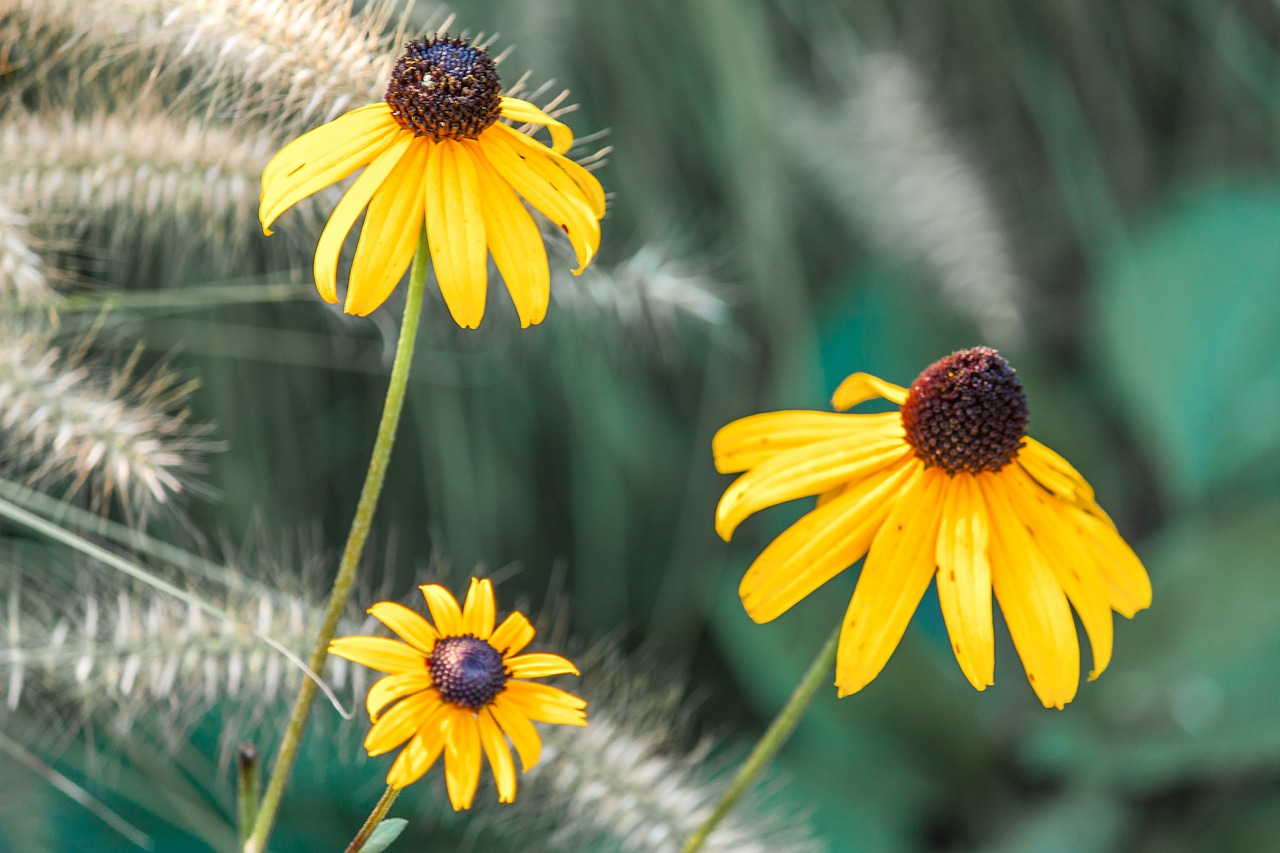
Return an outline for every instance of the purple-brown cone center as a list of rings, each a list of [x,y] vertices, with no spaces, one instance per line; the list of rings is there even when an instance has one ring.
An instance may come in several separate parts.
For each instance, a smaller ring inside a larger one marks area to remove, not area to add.
[[[912,385],[901,411],[906,438],[925,465],[940,467],[950,475],[998,471],[1014,460],[1023,445],[1028,421],[1028,408],[1025,394],[1013,368],[995,350],[985,347],[976,347],[954,353],[938,361],[922,372]]]
[[[487,642],[471,635],[444,637],[437,641],[426,663],[434,686],[445,700],[466,708],[475,709],[488,705],[505,686],[508,677],[502,654]]]
[[[486,50],[471,45],[463,38],[445,35],[413,40],[406,44],[404,53],[395,66],[385,97],[394,118],[405,129],[436,139],[473,139],[499,119],[501,107],[500,82],[495,63]]]

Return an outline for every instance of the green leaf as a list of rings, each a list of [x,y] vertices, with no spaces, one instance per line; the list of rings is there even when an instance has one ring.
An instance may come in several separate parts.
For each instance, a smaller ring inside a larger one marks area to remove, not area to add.
[[[408,820],[401,818],[389,818],[383,820],[372,833],[361,849],[361,853],[383,853],[400,835],[408,825]]]
[[[1219,187],[1189,198],[1132,237],[1128,244],[1113,246],[1099,281],[1101,349],[1104,372],[1115,380],[1136,437],[1153,448],[1161,472],[1182,499],[1196,499],[1213,488],[1249,479],[1280,483],[1280,432],[1273,427],[1280,415],[1280,245],[1280,187],[1257,188]]]

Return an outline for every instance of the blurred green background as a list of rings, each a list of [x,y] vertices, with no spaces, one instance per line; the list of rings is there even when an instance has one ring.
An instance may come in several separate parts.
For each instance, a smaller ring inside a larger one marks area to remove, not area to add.
[[[819,850],[1174,851],[1280,849],[1280,240],[1280,8],[1264,0],[885,2],[874,0],[480,0],[457,3],[455,29],[500,33],[504,73],[556,79],[581,106],[568,120],[580,135],[608,128],[609,160],[597,173],[611,197],[599,265],[639,270],[637,304],[623,310],[571,304],[575,280],[562,276],[546,323],[519,333],[512,309],[496,297],[478,333],[450,329],[438,295],[428,298],[426,323],[367,572],[369,587],[394,598],[446,572],[457,591],[474,565],[501,577],[502,604],[557,609],[572,649],[610,641],[639,661],[678,661],[690,723],[674,748],[713,734],[726,767],[762,732],[848,602],[857,571],[846,572],[776,622],[758,627],[741,610],[735,586],[755,554],[807,506],[762,512],[726,546],[711,529],[716,499],[730,480],[713,472],[709,441],[717,427],[753,411],[823,407],[841,377],[864,370],[905,385],[927,364],[959,347],[995,345],[1015,364],[1031,399],[1031,433],[1074,461],[1151,571],[1154,606],[1118,626],[1112,667],[1061,713],[1039,707],[999,620],[996,686],[973,692],[952,658],[932,592],[884,673],[863,692],[839,701],[825,689],[775,766],[769,804],[808,823]],[[376,427],[399,302],[367,321],[344,320],[307,294],[284,304],[115,309],[113,329],[144,341],[203,383],[192,404],[227,445],[204,474],[218,498],[188,504],[189,524],[158,518],[151,532],[178,542],[296,538],[301,529],[319,552],[340,549]],[[329,765],[327,753],[355,751],[356,736],[312,746],[276,837],[275,850],[337,849],[377,796],[382,762]],[[53,850],[129,849],[100,823],[32,777],[18,776],[19,804]],[[432,833],[402,842],[407,849],[525,849],[556,844],[487,834],[439,811],[444,787],[436,771],[403,817],[432,813]],[[180,816],[167,823],[123,797],[114,804],[167,850],[196,850],[222,836]],[[209,286],[211,275],[158,258],[155,271],[96,273],[108,286],[142,290]],[[286,265],[253,235],[237,272],[279,277]],[[230,777],[213,774],[225,787],[198,794],[195,813],[229,819]],[[195,749],[215,751],[220,719],[216,706],[190,736]],[[653,256],[680,272],[658,282]],[[150,770],[130,785],[164,785]],[[290,561],[273,578],[289,585]]]

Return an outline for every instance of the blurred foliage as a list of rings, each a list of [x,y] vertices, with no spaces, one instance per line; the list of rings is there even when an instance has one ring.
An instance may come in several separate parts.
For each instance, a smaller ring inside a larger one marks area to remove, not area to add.
[[[769,801],[805,817],[828,850],[1263,850],[1280,830],[1280,603],[1274,571],[1280,536],[1280,9],[1266,0],[907,2],[884,0],[477,0],[457,3],[457,29],[496,32],[515,49],[502,67],[572,87],[578,133],[608,128],[613,152],[598,174],[612,195],[600,263],[608,267],[651,247],[708,271],[734,309],[726,319],[620,317],[555,303],[544,325],[518,334],[505,301],[475,334],[450,329],[438,297],[430,300],[404,421],[376,526],[400,559],[370,561],[370,583],[400,591],[432,578],[428,554],[501,575],[512,605],[571,603],[569,634],[687,663],[693,732],[726,736],[717,756],[728,766],[763,729],[847,603],[857,573],[847,572],[771,625],[752,625],[736,599],[736,584],[755,552],[799,510],[765,512],[726,547],[711,530],[714,502],[728,481],[712,472],[709,439],[717,427],[748,412],[787,407],[821,408],[840,377],[861,369],[904,384],[935,357],[980,342],[1003,347],[1029,387],[1033,434],[1075,462],[1147,564],[1156,587],[1153,609],[1117,626],[1115,662],[1062,713],[1037,704],[1000,626],[995,687],[975,694],[950,658],[936,603],[927,602],[883,675],[847,700],[821,695],[779,762]],[[199,550],[210,541],[244,541],[251,530],[319,529],[324,549],[340,548],[377,424],[398,304],[363,322],[336,315],[309,292],[305,215],[277,228],[298,257],[260,239],[250,211],[236,282],[199,274],[218,242],[169,243],[125,268],[83,249],[67,253],[80,288],[59,316],[62,335],[101,325],[96,348],[129,347],[139,337],[203,383],[191,403],[227,444],[206,475],[220,497],[152,521],[150,532]],[[59,752],[59,766],[172,851],[223,839],[231,824],[230,777],[209,759],[221,735],[216,720],[197,730],[179,768],[80,742]],[[283,812],[276,851],[323,849],[350,835],[380,791],[378,762],[338,765],[330,755],[359,747],[312,739]],[[954,209],[951,184],[930,179],[939,162],[966,171],[1009,253],[991,274],[1010,275],[1023,334],[992,341],[937,258],[970,244],[964,208],[946,221],[920,217]],[[860,73],[882,56],[896,57],[919,79],[911,109],[933,118],[946,159],[851,161],[842,134],[867,103]],[[73,803],[13,784],[8,767],[1,835],[59,849],[118,849],[118,837]],[[492,829],[496,806],[459,818],[446,810],[438,773],[395,808],[411,823],[394,850],[430,841],[437,849],[536,849],[542,837],[507,838]],[[287,286],[270,300],[198,298],[244,284]],[[886,182],[858,180],[865,168],[896,168],[909,191],[877,195]],[[934,223],[890,246],[876,221]],[[125,291],[103,319],[104,297]]]

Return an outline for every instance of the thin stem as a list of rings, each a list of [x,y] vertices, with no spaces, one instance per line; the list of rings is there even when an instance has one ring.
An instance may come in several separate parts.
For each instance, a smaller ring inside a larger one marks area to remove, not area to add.
[[[403,321],[381,419],[371,459],[320,631],[310,658],[310,667],[317,673],[321,671],[328,655],[328,647],[347,602],[383,484],[403,405],[422,304],[428,258],[427,242],[424,231],[420,236],[411,271]],[[244,853],[264,853],[284,789],[298,752],[316,689],[314,681],[307,679],[302,682],[250,836],[243,848]]]
[[[755,747],[708,818],[690,838],[682,849],[682,853],[694,853],[701,848],[720,821],[724,818],[785,743],[798,724],[817,690],[835,662],[841,626],[838,625],[806,672],[789,699]]]
[[[239,748],[237,756],[237,792],[239,839],[242,846],[247,840],[255,820],[260,790],[259,754],[253,743],[245,742]]]
[[[399,789],[388,786],[365,822],[346,849],[344,853],[358,853],[362,848],[377,827],[386,816],[399,793]]]

